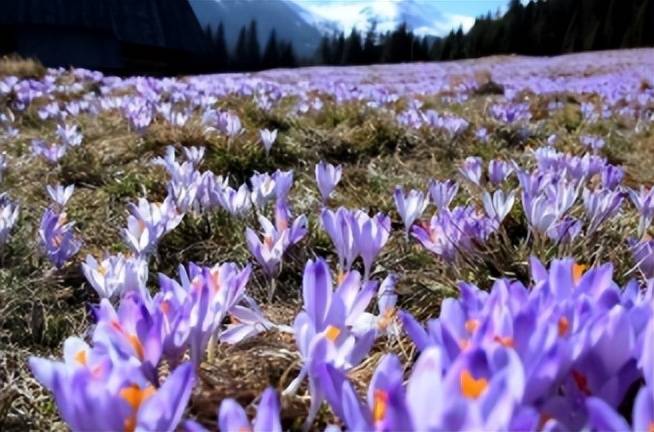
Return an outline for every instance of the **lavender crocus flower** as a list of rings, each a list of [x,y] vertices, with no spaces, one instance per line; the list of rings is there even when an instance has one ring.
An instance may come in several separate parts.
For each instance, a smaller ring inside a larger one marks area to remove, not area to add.
[[[55,185],[50,185],[46,186],[47,191],[50,197],[59,208],[62,209],[64,208],[72,195],[76,186],[70,185],[65,187],[60,184]]]
[[[18,220],[19,212],[19,206],[11,201],[7,193],[0,193],[0,248],[7,242],[10,233]]]
[[[8,163],[7,162],[7,158],[6,153],[0,153],[0,182],[2,182],[4,177],[5,171],[6,173]]]
[[[464,161],[459,171],[463,177],[472,183],[478,186],[480,185],[481,178],[482,174],[482,162],[481,158],[477,157],[467,157]]]
[[[143,260],[137,257],[126,257],[121,254],[109,256],[99,261],[89,254],[82,266],[83,273],[89,283],[101,298],[111,299],[131,291],[138,292],[145,296],[147,292],[146,284],[148,276],[148,270],[147,263]]]
[[[513,191],[506,194],[501,190],[497,189],[492,195],[488,192],[484,192],[482,196],[482,200],[485,212],[489,217],[493,219],[500,225],[510,212],[513,206],[515,199],[515,192]]]
[[[488,177],[492,184],[496,186],[500,186],[507,178],[513,171],[513,166],[510,162],[494,159],[489,162],[488,171]]]
[[[267,154],[269,153],[271,149],[277,138],[278,133],[277,129],[271,131],[267,129],[262,129],[259,131],[261,142]]]
[[[61,144],[65,147],[75,147],[80,146],[82,142],[83,136],[79,129],[77,125],[59,124],[57,127],[56,133],[59,139],[60,144]]]
[[[438,209],[448,209],[451,203],[458,191],[459,184],[452,180],[441,181],[431,180],[429,186],[429,191],[431,199]]]
[[[247,184],[244,184],[236,190],[229,186],[223,189],[221,194],[220,192],[218,196],[219,202],[224,210],[226,210],[231,216],[241,217],[248,213],[252,206],[251,196]]]
[[[408,194],[404,194],[404,189],[400,186],[396,186],[394,194],[394,197],[396,208],[404,224],[407,238],[410,228],[415,221],[421,217],[428,204],[428,202],[423,192],[415,190],[411,190]]]
[[[186,160],[192,164],[196,168],[200,165],[204,157],[206,151],[206,147],[198,147],[192,146],[190,147],[184,147],[183,150]]]
[[[74,236],[73,229],[74,223],[66,223],[66,213],[58,214],[50,209],[46,209],[42,217],[40,225],[39,233],[41,245],[48,258],[57,268],[61,268],[66,262],[79,251],[81,244]]]
[[[265,207],[267,203],[274,200],[281,201],[286,201],[289,192],[293,184],[293,172],[278,170],[271,175],[267,173],[256,173],[251,177],[250,181],[252,189],[252,202],[260,209]]]
[[[168,197],[162,204],[150,203],[144,198],[139,199],[138,205],[131,204],[127,207],[130,213],[128,217],[128,226],[124,230],[124,236],[127,243],[136,253],[142,256],[148,256],[155,252],[156,246],[164,235],[176,227],[184,216],[178,212],[170,197]]]
[[[342,173],[342,167],[339,165],[337,166],[321,161],[315,166],[315,174],[317,185],[322,197],[323,203],[327,202],[331,194],[341,179]]]

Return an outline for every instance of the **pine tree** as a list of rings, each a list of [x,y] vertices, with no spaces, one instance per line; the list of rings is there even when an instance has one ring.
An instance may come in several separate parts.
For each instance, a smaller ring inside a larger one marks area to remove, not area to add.
[[[248,66],[247,51],[248,48],[247,43],[247,31],[244,25],[240,30],[232,58],[233,58],[233,62],[232,66],[234,70],[240,71],[244,70]]]
[[[297,61],[292,43],[284,41],[280,43],[280,66],[288,68],[297,67]]]
[[[261,66],[261,52],[258,38],[257,25],[256,20],[252,20],[249,25],[247,39],[247,65],[249,70],[258,70]]]
[[[262,64],[264,69],[271,69],[279,66],[280,60],[280,56],[279,47],[276,34],[276,30],[272,29],[267,42],[262,60]]]
[[[213,53],[214,61],[217,66],[219,70],[223,70],[228,67],[230,62],[229,55],[225,38],[224,30],[224,26],[222,22],[220,22],[215,35],[213,45]]]

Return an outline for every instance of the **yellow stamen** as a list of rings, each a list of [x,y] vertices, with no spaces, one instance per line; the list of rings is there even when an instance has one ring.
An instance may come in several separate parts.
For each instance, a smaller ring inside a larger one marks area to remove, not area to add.
[[[465,369],[460,373],[460,379],[461,391],[464,396],[470,399],[476,399],[480,397],[485,391],[488,386],[488,381],[484,378],[475,379],[472,375],[469,370]]]

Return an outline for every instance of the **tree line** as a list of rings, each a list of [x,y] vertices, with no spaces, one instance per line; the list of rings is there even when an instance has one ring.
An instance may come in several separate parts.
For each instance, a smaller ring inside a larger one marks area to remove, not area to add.
[[[303,65],[356,65],[464,59],[499,54],[550,55],[583,51],[654,46],[654,0],[533,0],[525,5],[519,0],[510,0],[507,11],[504,15],[497,13],[478,17],[472,27],[466,34],[460,27],[444,37],[420,36],[409,30],[406,24],[400,24],[395,30],[381,33],[373,26],[364,33],[355,28],[347,35],[342,32],[323,37],[316,53],[312,58],[298,59],[291,42],[279,40],[274,29],[269,35],[265,47],[261,49],[257,35],[256,20],[241,28],[235,45],[231,50],[227,47],[222,22],[214,32],[210,27],[207,32],[213,52],[211,69],[218,70],[249,71]]]
[[[258,36],[257,23],[254,19],[249,24],[241,27],[236,43],[233,48],[229,50],[225,35],[224,25],[221,21],[215,31],[209,25],[205,30],[211,52],[207,67],[214,71],[253,71],[277,68],[288,68],[298,66],[298,61],[292,43],[278,38],[275,29],[271,31],[262,51]]]

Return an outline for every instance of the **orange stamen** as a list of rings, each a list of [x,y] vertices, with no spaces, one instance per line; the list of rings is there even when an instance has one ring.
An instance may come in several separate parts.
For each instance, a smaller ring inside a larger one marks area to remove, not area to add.
[[[512,348],[515,346],[514,341],[511,337],[494,336],[494,341],[508,348]]]
[[[144,356],[144,349],[142,344],[136,335],[132,334],[131,333],[128,337],[130,345],[131,345],[136,353],[137,357],[141,360],[143,360]]]
[[[557,324],[558,330],[558,334],[559,336],[563,336],[567,334],[569,330],[569,325],[570,327],[569,321],[565,316],[561,316],[563,317],[560,317]]]
[[[488,381],[484,378],[475,379],[472,375],[469,370],[465,369],[460,373],[460,379],[461,391],[464,396],[470,399],[476,399],[480,397],[485,391],[488,386]]]
[[[129,405],[132,408],[133,412],[124,422],[124,428],[125,432],[134,432],[136,425],[136,416],[141,404],[154,395],[156,391],[152,385],[142,389],[136,385],[131,385],[120,390],[119,394]]]
[[[377,388],[374,392],[373,413],[373,421],[376,423],[381,421],[385,418],[387,410],[389,397],[387,392]]]
[[[464,351],[470,347],[470,341],[466,339],[464,339],[459,341],[459,346],[462,351]]]
[[[81,365],[86,365],[87,363],[87,352],[84,350],[79,350],[74,356],[74,360]]]
[[[580,281],[584,273],[587,269],[588,267],[582,264],[578,264],[574,263],[572,271],[573,275],[573,280],[576,286]]]
[[[470,333],[474,333],[476,329],[477,329],[479,325],[479,321],[475,319],[470,319],[465,322],[464,326],[466,330]]]
[[[586,376],[582,373],[577,370],[572,370],[572,377],[575,383],[581,392],[586,396],[590,396],[592,393],[588,385],[588,380]]]
[[[341,330],[337,327],[330,325],[329,325],[325,331],[325,332],[327,339],[333,342],[338,338],[341,333]]]

